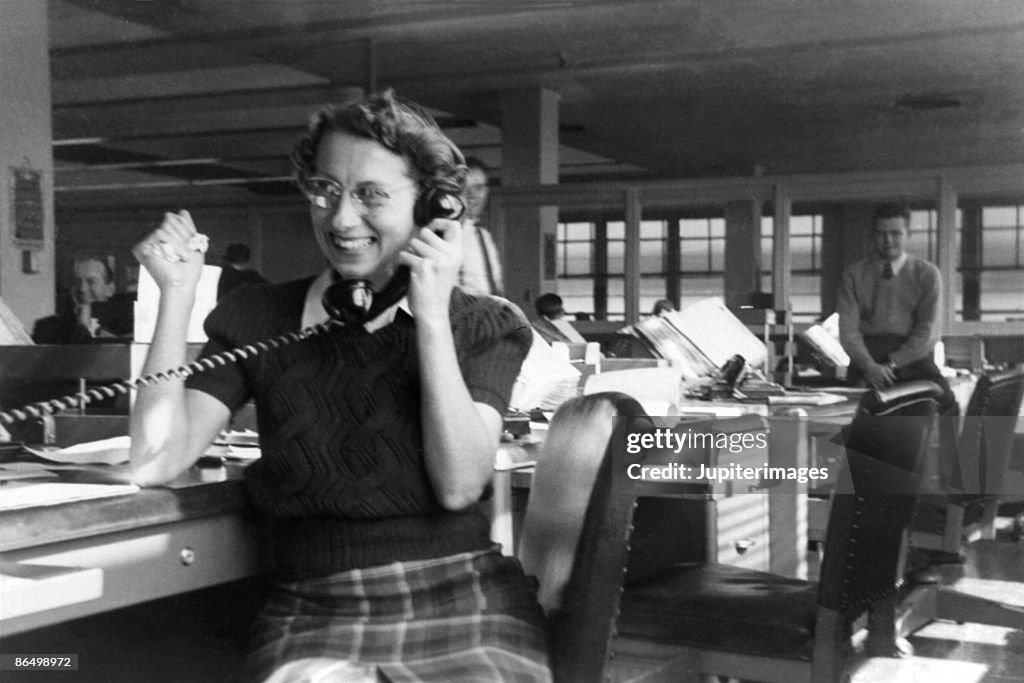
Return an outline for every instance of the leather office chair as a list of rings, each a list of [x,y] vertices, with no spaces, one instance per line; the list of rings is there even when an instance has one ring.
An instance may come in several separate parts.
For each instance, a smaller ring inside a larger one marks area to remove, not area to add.
[[[548,615],[553,631],[551,659],[556,682],[601,681],[610,646],[620,596],[635,498],[629,494],[613,495],[613,482],[611,441],[616,417],[624,417],[623,427],[638,432],[653,426],[638,402],[623,393],[603,392],[567,400],[552,418],[534,476],[517,553],[526,574],[536,576],[540,583],[538,598]]]
[[[954,450],[939,444],[939,452],[944,453],[942,465],[949,486],[962,492],[950,492],[943,496],[924,496],[912,524],[911,547],[954,555],[960,554],[964,544],[983,538],[995,539],[995,523],[1002,485],[1008,470],[1013,446],[1014,432],[1024,393],[1024,368],[983,375],[978,381],[972,393]]]
[[[840,474],[828,529],[820,582],[816,583],[723,565],[673,566],[624,587],[612,662],[613,680],[700,680],[707,674],[754,680],[836,682],[846,677],[853,621],[867,611],[869,615],[868,653],[888,656],[900,654],[894,626],[896,595],[901,579],[905,538],[917,497],[918,467],[935,415],[940,389],[930,382],[917,382],[866,393],[853,422],[845,433],[846,461]]]
[[[552,663],[557,681],[629,680],[650,667],[674,679],[680,671],[711,672],[756,679],[769,672],[778,680],[808,680],[834,681],[841,664],[841,643],[848,634],[852,616],[878,602],[874,649],[893,652],[893,598],[898,582],[902,542],[916,496],[886,494],[917,491],[916,467],[940,392],[932,383],[913,383],[885,392],[872,392],[846,438],[852,469],[842,481],[853,494],[838,496],[821,586],[764,573],[719,566],[647,565],[638,569],[630,548],[637,509],[652,494],[616,471],[627,463],[613,458],[613,416],[627,418],[614,424],[633,433],[654,427],[636,401],[620,393],[595,394],[568,401],[553,418],[534,480],[518,554],[527,573],[540,578],[540,602],[547,610],[553,628]],[[722,606],[699,604],[711,597],[691,590],[699,587],[723,594]],[[796,666],[769,667],[755,660],[758,649],[771,661],[792,660]],[[704,656],[701,647],[719,648],[721,656]],[[739,648],[733,650],[728,635],[739,636]],[[887,416],[905,416],[896,426]],[[812,662],[818,679],[810,677]]]
[[[963,545],[981,538],[994,539],[996,513],[1003,481],[1008,468],[1024,387],[1024,368],[987,375],[980,379],[971,397],[956,451],[964,492],[947,494],[943,501],[929,495],[919,506],[911,537],[911,545],[960,555]],[[904,635],[912,633],[936,619],[985,624],[1024,630],[1024,602],[1019,583],[962,576],[961,567],[947,567],[912,589],[900,606],[897,622],[898,631]]]

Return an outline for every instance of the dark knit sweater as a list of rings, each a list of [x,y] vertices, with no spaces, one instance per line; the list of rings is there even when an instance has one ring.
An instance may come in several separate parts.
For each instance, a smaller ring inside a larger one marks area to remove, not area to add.
[[[211,394],[233,410],[254,397],[257,409],[262,455],[246,472],[247,487],[254,506],[271,519],[278,567],[283,576],[293,578],[323,575],[342,570],[452,554],[489,547],[489,523],[476,506],[456,513],[442,509],[435,496],[425,468],[420,419],[420,387],[414,319],[400,309],[393,323],[370,334],[361,327],[332,326],[329,332],[188,379],[187,386]],[[454,290],[450,309],[457,359],[472,398],[504,412],[514,382],[532,339],[528,324],[518,310],[502,301]],[[208,316],[206,355],[298,329],[310,279],[278,285],[238,288]]]

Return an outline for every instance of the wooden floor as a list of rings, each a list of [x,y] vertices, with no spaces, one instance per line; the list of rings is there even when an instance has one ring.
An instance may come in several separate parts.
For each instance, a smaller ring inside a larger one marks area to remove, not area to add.
[[[0,653],[75,653],[81,655],[79,672],[0,673],[3,683],[70,681],[86,683],[114,683],[142,681],[161,683],[231,681],[240,664],[244,630],[237,626],[248,623],[260,601],[263,585],[255,582],[242,582],[215,589],[159,601],[140,608],[125,609],[0,641]],[[925,627],[910,638],[916,654],[904,659],[875,658],[864,661],[854,674],[852,683],[1019,683],[1024,681],[1024,631],[979,625],[938,622]],[[968,576],[1024,582],[1024,542],[1012,543],[1003,531],[999,540],[972,544],[963,572]]]
[[[871,659],[855,672],[852,683],[1019,683],[1024,681],[1024,631],[978,624],[960,624],[942,621],[933,623],[916,632],[909,639],[914,648],[914,656],[906,659]],[[998,540],[975,542],[968,547],[968,560],[963,567],[963,576],[1020,582],[1024,583],[1024,541],[1015,543],[1008,538],[1009,518],[1000,518],[1000,531]],[[1015,588],[1021,590],[1020,583]]]

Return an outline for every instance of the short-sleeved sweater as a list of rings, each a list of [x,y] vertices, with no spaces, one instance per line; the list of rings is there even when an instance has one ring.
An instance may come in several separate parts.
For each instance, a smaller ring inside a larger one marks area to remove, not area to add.
[[[461,511],[447,511],[438,503],[428,478],[423,455],[420,385],[414,319],[399,308],[392,323],[370,334],[362,327],[334,326],[309,338],[187,379],[187,386],[211,394],[234,411],[251,397],[255,400],[262,456],[246,470],[246,486],[255,508],[270,519],[278,572],[285,578],[320,576],[340,571],[477,550],[490,546],[488,522],[477,506]],[[529,324],[518,310],[500,299],[472,295],[456,288],[451,297],[450,314],[457,358],[471,397],[504,413],[517,374],[532,340]],[[230,294],[207,318],[205,356],[298,329],[310,278],[279,285],[243,287]]]

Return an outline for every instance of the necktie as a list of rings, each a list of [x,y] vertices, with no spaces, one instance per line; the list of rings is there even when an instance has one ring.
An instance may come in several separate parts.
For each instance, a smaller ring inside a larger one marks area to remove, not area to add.
[[[883,275],[882,273],[883,279],[887,280],[892,278],[894,274],[891,262],[886,261],[883,268]]]

